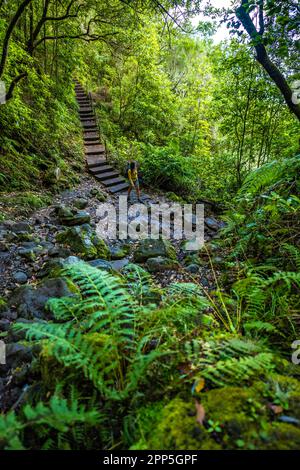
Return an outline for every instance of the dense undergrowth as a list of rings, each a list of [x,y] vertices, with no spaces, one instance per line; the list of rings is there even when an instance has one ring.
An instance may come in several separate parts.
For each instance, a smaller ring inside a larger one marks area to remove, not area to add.
[[[300,391],[299,368],[291,362],[292,343],[297,337],[299,319],[299,171],[299,156],[281,162],[270,163],[250,174],[237,196],[234,208],[226,215],[227,225],[220,239],[211,243],[199,256],[211,256],[217,245],[223,254],[223,275],[215,292],[207,292],[195,283],[174,283],[164,289],[159,289],[147,271],[136,265],[128,265],[118,277],[81,263],[66,268],[63,273],[73,285],[74,298],[50,299],[48,306],[54,317],[52,322],[16,324],[15,330],[26,333],[26,340],[37,344],[34,366],[38,383],[28,402],[17,414],[10,412],[0,418],[0,441],[3,448],[31,448],[92,449],[96,448],[149,449],[293,449],[299,448]]]
[[[14,99],[4,105],[0,106],[0,120],[2,128],[0,136],[0,191],[4,193],[12,191],[20,192],[21,197],[24,190],[31,191],[46,190],[57,190],[75,183],[78,179],[76,172],[83,166],[82,140],[78,118],[78,113],[72,84],[67,88],[55,83],[48,76],[39,77],[33,73],[19,90]]]
[[[114,276],[82,262],[50,274],[66,278],[74,296],[49,300],[49,321],[15,323],[14,332],[20,343],[33,345],[34,358],[30,366],[30,383],[13,408],[0,416],[0,449],[300,449],[300,368],[292,362],[293,342],[299,339],[300,283],[300,185],[299,128],[294,107],[288,104],[270,76],[253,57],[253,49],[266,46],[266,56],[286,74],[286,88],[299,78],[297,6],[292,2],[250,2],[251,11],[268,8],[252,15],[263,23],[262,32],[249,39],[241,30],[241,23],[234,15],[227,25],[234,37],[217,45],[211,37],[214,24],[200,23],[195,32],[189,20],[190,10],[183,14],[181,29],[166,16],[166,7],[175,15],[177,6],[192,7],[194,2],[166,2],[162,12],[156,2],[82,1],[29,1],[20,18],[16,18],[21,1],[0,2],[0,42],[3,49],[0,64],[0,85],[18,82],[9,101],[0,104],[0,219],[14,217],[14,206],[20,207],[25,219],[29,212],[49,203],[52,193],[77,183],[83,164],[82,135],[73,86],[75,76],[92,95],[102,140],[106,145],[109,160],[125,173],[128,160],[138,160],[141,185],[161,190],[177,201],[196,201],[203,198],[226,206],[226,226],[222,233],[193,256],[213,270],[215,290],[205,289],[189,274],[191,282],[173,283],[162,290],[147,271],[133,263]],[[14,17],[12,32],[5,46],[5,36]],[[11,246],[0,243],[6,257]],[[243,8],[236,0],[234,8],[241,13]],[[229,12],[219,12],[227,23]]]

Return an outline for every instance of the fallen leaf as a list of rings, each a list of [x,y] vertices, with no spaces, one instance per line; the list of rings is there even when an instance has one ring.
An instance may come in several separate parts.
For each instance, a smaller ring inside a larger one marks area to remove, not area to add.
[[[196,399],[195,404],[197,413],[196,417],[196,421],[202,426],[205,418],[205,410],[202,404],[200,404]]]

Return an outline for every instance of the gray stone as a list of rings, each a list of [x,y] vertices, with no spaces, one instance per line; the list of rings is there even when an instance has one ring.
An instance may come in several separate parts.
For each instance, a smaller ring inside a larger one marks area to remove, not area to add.
[[[152,239],[146,239],[140,241],[137,248],[134,253],[134,262],[144,262],[150,258],[161,257],[176,260],[176,251],[168,240],[160,239],[156,240]]]
[[[28,346],[23,345],[19,343],[10,343],[6,345],[6,356],[7,362],[9,365],[14,364],[16,367],[16,363],[27,362],[31,360],[32,358],[32,348]]]
[[[159,256],[158,257],[150,258],[147,260],[146,265],[147,270],[151,272],[158,272],[167,270],[171,270],[178,269],[179,265],[179,263],[175,260],[170,259]]]
[[[186,267],[186,269],[187,271],[193,274],[195,274],[199,272],[199,265],[195,264],[191,264]]]
[[[112,260],[116,260],[124,258],[127,256],[129,250],[129,246],[125,245],[124,246],[117,245],[109,247],[110,251],[111,258]]]
[[[74,206],[78,209],[85,209],[88,205],[88,200],[84,198],[75,198],[73,202]]]
[[[65,279],[61,278],[56,278],[54,279],[48,279],[44,281],[35,288],[28,285],[17,288],[12,294],[9,300],[9,307],[17,312],[18,316],[22,316],[26,319],[39,318],[48,318],[51,316],[45,307],[47,302],[50,298],[57,297],[73,296],[74,294],[69,288]]]
[[[88,260],[95,259],[99,258],[106,259],[110,258],[110,253],[107,245],[104,240],[98,238],[94,230],[87,223],[81,226],[77,226],[70,228],[65,231],[58,234],[56,238],[57,241],[67,244],[70,247],[74,254],[78,255],[84,259]]]
[[[13,278],[15,281],[16,282],[20,284],[25,284],[27,282],[28,278],[27,274],[22,271],[18,271],[13,274]]]
[[[68,206],[62,205],[56,207],[56,213],[59,219],[59,220],[63,225],[72,226],[80,225],[85,224],[90,222],[90,214],[84,211],[75,209]]]
[[[71,256],[67,257],[67,258],[63,260],[63,265],[66,266],[70,266],[77,263],[81,261],[81,259],[79,257],[75,256]]]
[[[220,224],[215,218],[211,217],[206,217],[205,220],[205,224],[210,230],[217,231],[219,230],[221,226]]]
[[[10,326],[10,321],[7,319],[1,319],[0,322],[0,331],[7,332],[9,330]]]
[[[122,258],[124,259],[118,260],[109,261],[102,259],[98,259],[90,261],[89,262],[90,265],[99,269],[102,269],[108,272],[116,271],[117,272],[121,271],[129,262],[130,261],[126,258]]]
[[[18,254],[23,257],[30,261],[34,261],[36,259],[36,255],[33,249],[29,248],[21,248],[18,250]]]
[[[32,228],[29,222],[23,221],[19,221],[11,226],[11,230],[16,233],[25,232],[31,232],[32,230]]]
[[[110,272],[112,271],[112,268],[111,263],[103,259],[98,259],[90,261],[89,260],[89,264],[94,267],[100,269]]]

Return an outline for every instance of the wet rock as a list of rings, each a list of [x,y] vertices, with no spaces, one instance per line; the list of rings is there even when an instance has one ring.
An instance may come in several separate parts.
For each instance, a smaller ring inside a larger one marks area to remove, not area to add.
[[[77,263],[81,261],[82,260],[78,257],[74,256],[71,256],[67,257],[67,258],[63,260],[63,263],[64,267],[69,266],[70,266]]]
[[[109,261],[102,259],[98,259],[90,261],[89,262],[90,265],[99,269],[102,269],[108,272],[116,271],[118,272],[122,270],[129,262],[129,260],[125,258],[125,259]]]
[[[111,263],[103,259],[97,259],[89,262],[90,265],[96,268],[104,270],[110,272],[112,272],[112,268]]]
[[[180,245],[180,248],[184,253],[192,255],[192,254],[196,254],[200,251],[198,250],[191,250],[191,246],[190,243],[196,240],[183,240]]]
[[[23,345],[19,343],[10,343],[6,345],[6,356],[7,364],[11,367],[16,367],[22,363],[25,362],[30,362],[32,359],[32,348],[28,346]]]
[[[98,258],[106,259],[110,258],[110,253],[108,248],[104,240],[98,238],[94,230],[87,224],[82,225],[73,227],[57,235],[56,240],[63,243],[67,244],[75,254],[87,260]]]
[[[54,276],[54,273],[64,268],[64,259],[62,258],[52,258],[54,259],[50,259],[45,262],[40,270],[38,270],[37,277],[40,278],[48,276],[49,276],[52,272]]]
[[[75,209],[68,206],[62,205],[61,205],[56,208],[56,213],[59,219],[60,223],[62,223],[62,225],[73,226],[85,224],[90,222],[90,214],[84,211]]]
[[[13,276],[14,281],[18,283],[19,284],[25,284],[27,282],[28,278],[27,274],[25,272],[21,271],[16,271],[18,272],[13,273],[12,278]]]
[[[117,246],[113,246],[109,247],[111,258],[112,260],[116,260],[121,259],[126,257],[129,251],[129,246],[127,245],[115,245]]]
[[[111,265],[113,270],[118,272],[122,270],[128,263],[129,265],[129,260],[127,258],[123,258],[123,259],[111,261],[110,263]]]
[[[183,261],[184,265],[188,266],[194,264],[198,265],[198,267],[203,264],[204,264],[203,260],[199,257],[198,253],[196,254],[189,254],[186,256],[185,257]]]
[[[11,227],[11,231],[12,231],[17,234],[27,232],[31,232],[32,230],[32,228],[29,222],[23,221],[18,221],[20,222],[14,223]]]
[[[30,261],[34,261],[36,258],[36,254],[34,250],[30,248],[22,248],[22,247],[18,249],[18,254],[23,257]]]
[[[209,287],[210,285],[210,284],[207,278],[203,277],[201,279],[201,285],[204,287]]]
[[[14,384],[19,385],[20,385],[24,384],[27,380],[29,374],[30,368],[30,364],[25,364],[25,365],[18,369],[16,370],[18,371],[14,372],[13,379]]]
[[[55,246],[48,252],[49,256],[56,257],[65,258],[71,255],[71,251],[69,248],[61,246]]]
[[[100,191],[96,188],[92,188],[90,191],[90,196],[93,196],[91,197],[97,196],[97,195],[99,192]]]
[[[16,311],[19,317],[21,316],[26,319],[50,317],[49,313],[45,307],[48,300],[53,297],[61,297],[74,295],[70,289],[65,279],[61,278],[56,278],[54,279],[47,279],[35,288],[28,285],[19,287],[13,292],[11,297],[9,300],[9,306]]]
[[[17,319],[17,314],[16,312],[11,310],[7,307],[2,311],[0,311],[0,317],[1,321],[3,319],[12,321]]]
[[[168,270],[178,269],[179,265],[179,263],[175,260],[170,259],[159,256],[152,258],[148,258],[148,259],[146,263],[146,267],[149,272],[158,272]]]
[[[77,198],[75,199],[74,199],[73,203],[76,208],[81,210],[86,208],[88,205],[88,200],[84,198]]]
[[[205,220],[205,224],[209,229],[214,231],[218,231],[223,225],[214,218],[212,217],[206,217]]]
[[[11,322],[7,319],[1,319],[0,322],[0,331],[7,332],[9,330]]]
[[[186,267],[186,270],[192,274],[195,274],[199,272],[199,265],[195,264],[191,264]]]
[[[147,259],[152,258],[160,257],[167,258],[174,260],[176,260],[176,251],[168,240],[160,239],[156,240],[152,239],[147,239],[139,241],[137,248],[134,253],[134,262],[145,262]]]

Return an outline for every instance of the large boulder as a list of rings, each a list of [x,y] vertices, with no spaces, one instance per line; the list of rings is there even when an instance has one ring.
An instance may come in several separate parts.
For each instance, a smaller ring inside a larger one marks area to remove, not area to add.
[[[159,257],[168,258],[171,260],[176,260],[176,251],[168,240],[162,239],[146,239],[140,241],[137,248],[134,253],[134,261],[140,263],[147,261],[146,259]]]
[[[57,241],[64,244],[69,246],[73,252],[75,254],[86,260],[89,260],[97,258],[110,259],[110,253],[109,249],[104,240],[100,239],[90,225],[84,223],[84,225],[72,227],[63,232],[59,233],[56,238]]]

